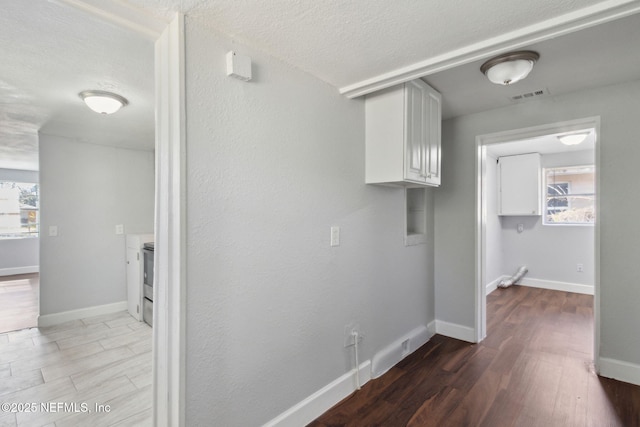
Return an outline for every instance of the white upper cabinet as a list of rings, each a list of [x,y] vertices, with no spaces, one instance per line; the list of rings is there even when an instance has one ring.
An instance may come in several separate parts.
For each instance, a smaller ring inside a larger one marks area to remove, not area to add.
[[[365,103],[366,127],[366,171],[365,182],[371,184],[382,184],[408,186],[418,186],[422,185],[439,186],[441,178],[440,164],[441,150],[441,95],[421,80],[417,79],[367,96]]]
[[[498,162],[499,184],[499,200],[498,215],[507,216],[534,216],[541,215],[541,159],[540,154],[536,153],[499,157]]]

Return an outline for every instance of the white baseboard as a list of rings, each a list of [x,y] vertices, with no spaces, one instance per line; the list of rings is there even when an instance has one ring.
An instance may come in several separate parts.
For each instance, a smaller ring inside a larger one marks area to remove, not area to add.
[[[525,277],[521,281],[520,286],[526,286],[554,290],[584,294],[594,295],[594,286],[588,285],[564,282],[545,280]]]
[[[355,370],[348,372],[297,404],[263,425],[263,427],[298,427],[302,425],[307,425],[356,390],[356,377]],[[435,334],[436,324],[434,320],[426,326],[419,326],[374,356],[373,361],[366,361],[359,365],[359,372],[360,386],[372,379],[372,372],[377,372],[378,376],[385,372],[405,357],[427,342]],[[403,348],[402,343],[408,340],[407,345]]]
[[[427,325],[427,330],[429,334],[430,338],[431,337],[436,334],[436,321],[434,320]]]
[[[356,377],[355,370],[351,370],[305,399],[284,412],[269,422],[265,423],[263,427],[296,427],[307,425],[343,399],[348,396],[356,390]],[[359,373],[360,385],[363,385],[371,379],[371,361],[366,361],[359,365]]]
[[[436,332],[441,335],[473,343],[476,342],[476,337],[475,330],[466,326],[456,324],[447,322],[446,321],[436,320]]]
[[[40,315],[38,318],[38,327],[44,327],[51,326],[74,320],[100,315],[113,313],[127,310],[127,302],[125,301],[115,303],[91,307],[44,315]]]
[[[608,378],[610,378],[637,385],[640,385],[640,365],[608,358],[599,358],[599,375]]]
[[[486,295],[490,294],[497,289],[499,283],[503,280],[508,278],[510,276],[503,275],[486,285]]]
[[[39,273],[39,266],[37,265],[35,266],[16,267],[10,268],[6,268],[0,269],[0,276],[7,276],[24,274]]]
[[[426,343],[435,334],[429,331],[429,326],[423,326],[421,325],[392,343],[374,355],[371,362],[371,374],[372,378],[377,378],[381,376],[407,356]]]

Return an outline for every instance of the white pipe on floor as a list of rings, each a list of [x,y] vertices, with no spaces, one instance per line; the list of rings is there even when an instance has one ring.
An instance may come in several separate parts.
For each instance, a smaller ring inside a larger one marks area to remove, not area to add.
[[[524,275],[528,272],[526,265],[522,265],[513,276],[507,279],[503,280],[502,279],[498,285],[499,288],[506,288],[514,284],[520,280],[521,280]]]

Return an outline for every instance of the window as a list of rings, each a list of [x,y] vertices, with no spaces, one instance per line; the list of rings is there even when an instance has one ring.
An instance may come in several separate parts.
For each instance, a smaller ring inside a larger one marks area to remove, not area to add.
[[[546,203],[545,207],[544,224],[595,224],[595,169],[593,165],[588,166],[579,166],[552,168],[545,168]]]
[[[37,183],[27,183],[4,181],[0,181],[0,239],[27,237],[37,237],[39,233],[39,196]]]

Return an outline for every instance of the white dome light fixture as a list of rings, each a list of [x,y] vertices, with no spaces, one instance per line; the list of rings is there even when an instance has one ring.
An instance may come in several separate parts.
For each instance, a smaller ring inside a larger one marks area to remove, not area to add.
[[[481,72],[486,75],[489,80],[493,83],[503,85],[509,85],[524,79],[531,71],[534,65],[540,56],[537,52],[531,51],[518,51],[503,54],[486,61],[480,68]]]
[[[585,141],[587,137],[590,134],[586,133],[576,133],[572,134],[569,134],[557,136],[561,143],[568,146],[577,145]]]
[[[105,91],[95,90],[88,90],[80,93],[79,95],[90,109],[101,114],[112,114],[118,111],[122,107],[127,105],[128,103],[127,99],[117,94]]]

